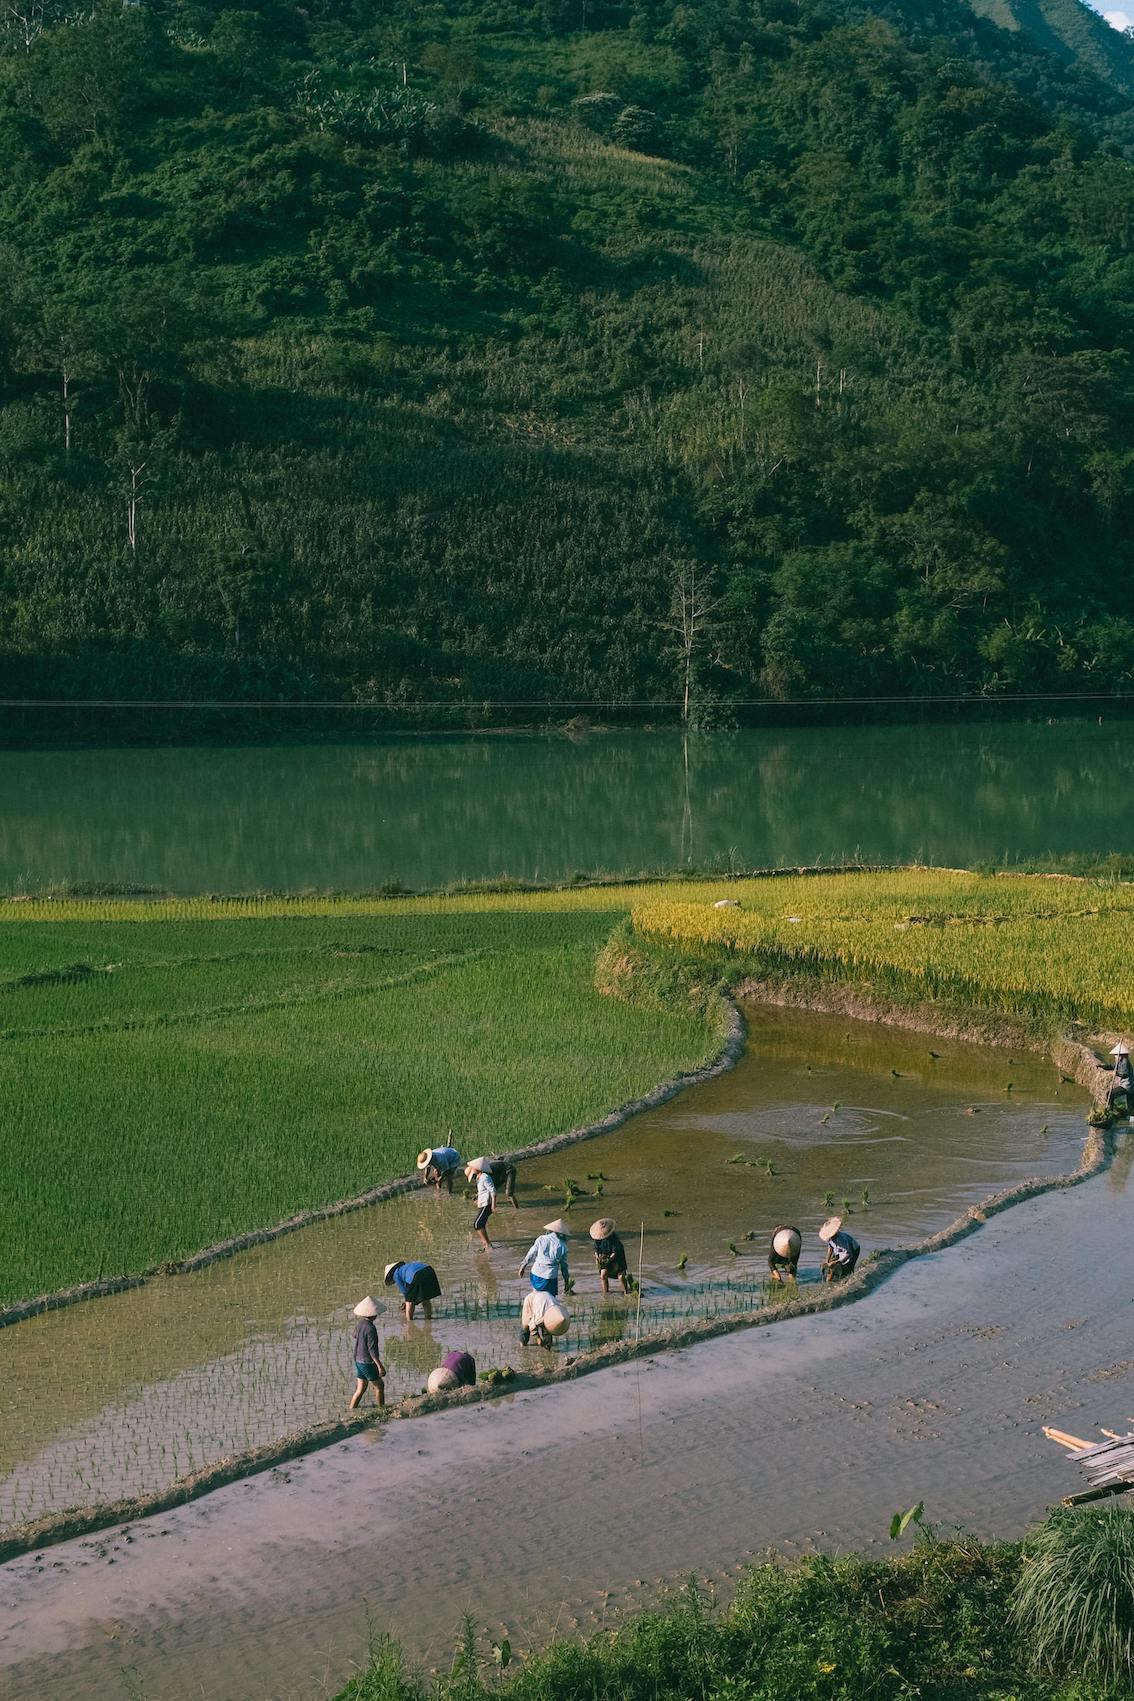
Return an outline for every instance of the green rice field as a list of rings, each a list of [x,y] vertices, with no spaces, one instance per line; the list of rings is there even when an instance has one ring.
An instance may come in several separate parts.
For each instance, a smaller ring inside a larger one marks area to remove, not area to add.
[[[358,914],[348,905],[328,915],[206,917],[186,906],[192,919],[92,920],[76,905],[63,920],[0,923],[0,1028],[6,1053],[0,1084],[0,1304],[97,1277],[138,1272],[235,1234],[362,1191],[413,1168],[416,1152],[454,1129],[464,1150],[509,1150],[596,1117],[716,1050],[719,1041],[696,1013],[641,1010],[599,995],[593,984],[595,958],[611,928],[609,913],[472,913],[455,906],[442,915]]]

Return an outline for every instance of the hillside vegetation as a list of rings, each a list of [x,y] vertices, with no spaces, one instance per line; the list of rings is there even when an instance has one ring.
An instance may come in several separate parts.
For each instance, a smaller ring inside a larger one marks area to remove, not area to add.
[[[0,629],[6,696],[348,698],[405,724],[492,719],[489,702],[673,701],[689,680],[694,714],[709,722],[749,698],[1121,689],[1132,680],[1134,622],[1112,595],[1132,566],[1134,237],[1130,43],[1067,0],[1057,41],[1015,26],[1054,7],[999,4],[985,20],[959,0],[704,0],[460,0],[372,9],[343,0],[228,6],[164,0],[70,12],[55,0],[13,0],[0,29]]]

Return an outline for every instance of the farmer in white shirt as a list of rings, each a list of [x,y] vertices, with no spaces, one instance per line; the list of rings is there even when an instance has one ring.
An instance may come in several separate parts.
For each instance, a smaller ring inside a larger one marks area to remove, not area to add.
[[[492,1244],[487,1233],[488,1221],[495,1208],[496,1189],[487,1160],[482,1157],[469,1162],[465,1167],[465,1178],[476,1183],[478,1208],[473,1227],[483,1247],[491,1251]]]
[[[557,1296],[559,1277],[561,1273],[566,1287],[570,1280],[568,1266],[566,1242],[570,1227],[560,1218],[547,1224],[525,1256],[518,1273],[522,1277],[531,1265],[530,1282],[532,1289]]]
[[[828,1282],[849,1277],[853,1273],[861,1252],[860,1244],[842,1225],[842,1219],[836,1216],[824,1222],[819,1231],[819,1237],[826,1245],[827,1251],[823,1266],[824,1279]]]

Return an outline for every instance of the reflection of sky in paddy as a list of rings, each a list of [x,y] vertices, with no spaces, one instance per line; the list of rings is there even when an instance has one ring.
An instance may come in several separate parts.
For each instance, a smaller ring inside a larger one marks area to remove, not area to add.
[[[616,1217],[634,1270],[642,1258],[642,1332],[657,1334],[680,1320],[743,1311],[763,1304],[768,1237],[784,1221],[803,1231],[802,1277],[815,1280],[822,1252],[817,1226],[835,1209],[866,1250],[914,1242],[1004,1185],[1075,1167],[1084,1133],[1084,1096],[1040,1058],[1006,1060],[996,1052],[934,1041],[942,1056],[927,1069],[925,1038],[796,1012],[752,1010],[747,1051],[737,1068],[598,1139],[521,1166],[518,1211],[504,1204],[491,1221],[492,1253],[479,1252],[470,1234],[475,1200],[420,1190],[281,1238],[190,1276],[160,1279],[132,1292],[33,1319],[4,1333],[5,1399],[0,1418],[0,1525],[165,1487],[177,1477],[343,1414],[351,1388],[352,1304],[366,1291],[388,1300],[378,1325],[391,1399],[420,1391],[431,1368],[453,1347],[470,1349],[481,1367],[545,1363],[541,1351],[518,1342],[518,1314],[525,1287],[516,1267],[544,1222],[564,1210],[564,1178],[573,1177],[583,1193],[570,1212],[573,1322],[560,1352],[579,1352],[637,1327],[636,1301],[600,1295],[586,1229],[600,1214]],[[419,1256],[436,1265],[444,1293],[431,1324],[406,1322],[382,1285],[382,1268],[393,1256]],[[66,1377],[44,1376],[44,1364],[66,1364]]]

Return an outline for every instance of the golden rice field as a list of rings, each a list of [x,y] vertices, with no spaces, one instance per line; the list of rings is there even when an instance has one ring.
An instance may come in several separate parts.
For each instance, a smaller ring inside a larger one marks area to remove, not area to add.
[[[912,869],[889,873],[858,873],[731,883],[726,895],[741,907],[713,908],[714,896],[693,893],[641,894],[631,908],[637,933],[737,959],[754,972],[819,974],[862,982],[888,993],[993,1007],[1056,1024],[1069,1021],[1129,1023],[1134,1020],[1134,886],[1035,877],[982,876],[951,870]]]

